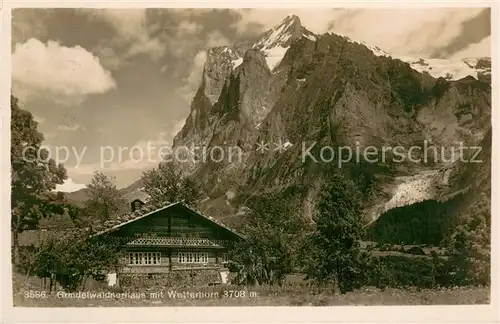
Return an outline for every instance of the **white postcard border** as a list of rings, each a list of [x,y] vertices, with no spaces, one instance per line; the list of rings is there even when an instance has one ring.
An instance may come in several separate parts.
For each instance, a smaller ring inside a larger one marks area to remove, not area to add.
[[[58,323],[77,322],[81,323],[96,322],[161,322],[204,323],[208,322],[221,323],[271,322],[292,323],[304,322],[383,323],[481,323],[499,321],[499,309],[493,305],[500,305],[499,294],[499,222],[500,200],[492,198],[492,269],[491,304],[472,306],[468,305],[446,306],[376,306],[294,307],[184,307],[76,308],[24,308],[12,306],[12,297],[10,249],[10,200],[10,148],[10,108],[11,66],[11,16],[10,9],[16,7],[85,7],[104,8],[161,7],[252,8],[256,7],[267,8],[384,7],[492,7],[492,114],[493,138],[492,161],[499,161],[500,120],[499,105],[499,46],[498,31],[500,30],[498,2],[470,1],[386,1],[382,2],[368,1],[335,2],[263,1],[146,1],[140,2],[118,1],[4,1],[1,5],[2,22],[1,63],[1,126],[2,138],[0,147],[2,152],[1,169],[2,185],[1,189],[2,227],[2,303],[3,323]],[[499,182],[500,176],[498,163],[492,163],[492,197],[500,197]]]

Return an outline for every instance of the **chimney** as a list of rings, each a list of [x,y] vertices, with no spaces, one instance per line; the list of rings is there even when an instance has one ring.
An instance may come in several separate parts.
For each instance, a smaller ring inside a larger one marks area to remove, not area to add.
[[[139,199],[135,199],[130,203],[131,207],[131,212],[135,212],[136,210],[140,210],[145,203],[143,202]]]

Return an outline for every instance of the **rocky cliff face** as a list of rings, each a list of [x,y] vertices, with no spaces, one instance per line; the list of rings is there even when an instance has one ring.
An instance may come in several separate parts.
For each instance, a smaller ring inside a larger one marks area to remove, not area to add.
[[[457,152],[459,145],[475,145],[481,142],[491,125],[491,88],[488,77],[488,58],[462,60],[470,74],[458,73],[442,62],[395,58],[377,48],[334,34],[315,35],[302,26],[298,17],[290,15],[255,43],[241,45],[236,48],[220,47],[209,50],[201,84],[191,104],[191,112],[184,127],[174,139],[174,151],[184,147],[186,159],[177,162],[185,171],[194,175],[210,189],[210,198],[206,202],[215,217],[223,208],[225,213],[236,213],[240,205],[226,198],[228,192],[237,197],[299,186],[306,189],[300,196],[306,217],[310,216],[314,208],[313,202],[320,184],[332,170],[339,170],[357,182],[364,193],[367,218],[373,220],[389,209],[438,197],[443,193],[436,188],[447,181],[456,159],[449,152]],[[370,147],[376,148],[376,161],[355,154]],[[347,160],[348,148],[344,149],[340,164],[338,155],[331,159],[331,152],[339,153],[338,147],[350,147],[352,158]],[[427,68],[440,62],[440,70]],[[425,71],[417,66],[427,66]]]

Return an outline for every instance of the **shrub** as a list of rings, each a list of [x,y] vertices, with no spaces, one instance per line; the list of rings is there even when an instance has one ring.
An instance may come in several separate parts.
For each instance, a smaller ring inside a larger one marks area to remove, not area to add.
[[[450,271],[449,263],[447,259],[440,258],[436,256],[432,258],[420,257],[394,256],[385,256],[374,258],[368,269],[370,281],[367,284],[381,288],[389,287],[394,288],[406,288],[411,287],[426,288],[430,288],[442,286],[449,286],[454,284],[453,275]]]

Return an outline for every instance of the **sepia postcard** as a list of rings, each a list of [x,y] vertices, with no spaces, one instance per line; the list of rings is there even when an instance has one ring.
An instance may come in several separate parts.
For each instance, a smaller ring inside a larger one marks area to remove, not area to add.
[[[498,89],[498,3],[431,2],[277,3],[121,3],[20,3],[6,1],[2,8],[2,178],[3,260],[2,264],[3,322],[243,322],[457,322],[498,322],[498,222],[492,215],[499,211],[493,159],[498,158]]]

